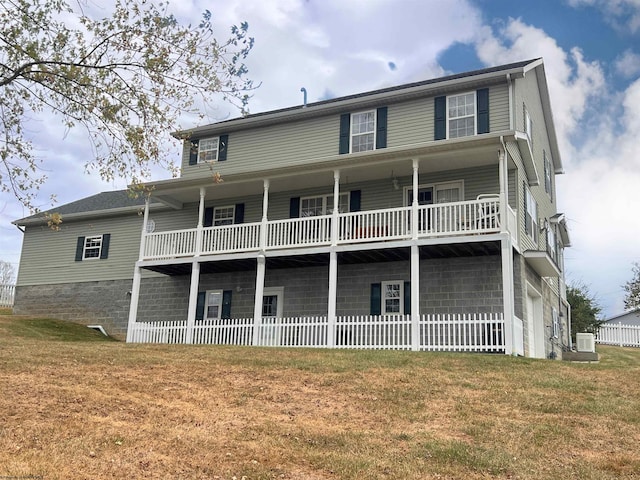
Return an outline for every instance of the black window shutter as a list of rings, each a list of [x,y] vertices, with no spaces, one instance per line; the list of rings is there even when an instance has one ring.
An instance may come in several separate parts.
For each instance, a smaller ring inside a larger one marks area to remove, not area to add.
[[[435,97],[434,102],[434,110],[435,114],[434,123],[434,140],[446,139],[446,96],[441,96],[439,97]]]
[[[410,315],[411,313],[411,282],[405,280],[404,285],[404,314],[406,315]]]
[[[377,109],[376,132],[376,149],[386,148],[387,144],[387,107],[381,107]]]
[[[350,193],[350,212],[357,212],[361,211],[361,190],[352,190]]]
[[[200,320],[200,321],[204,319],[204,315],[206,296],[206,292],[202,291],[198,292],[196,308],[196,315],[195,320]]]
[[[372,315],[381,315],[381,283],[371,283],[371,292],[370,313]]]
[[[489,125],[489,88],[477,90],[477,134],[489,133],[490,130]]]
[[[239,224],[244,223],[244,209],[245,205],[244,203],[240,203],[235,205],[234,220],[234,224]]]
[[[227,161],[228,141],[229,134],[224,134],[226,135],[220,135],[219,137],[218,154],[218,161]]]
[[[195,139],[197,140],[190,140],[189,165],[196,165],[198,162],[198,158],[199,140]]]
[[[85,236],[80,236],[82,237],[78,237],[76,250],[75,261],[82,261],[85,241]]]
[[[223,293],[221,319],[227,319],[231,318],[231,308],[232,290],[224,290]]]
[[[212,207],[206,207],[204,211],[203,226],[205,227],[209,227],[213,225],[214,208]]]
[[[339,154],[345,154],[349,153],[350,149],[350,113],[340,115],[340,126],[339,149]]]
[[[300,197],[292,197],[290,200],[290,218],[299,218],[300,216]]]
[[[103,234],[102,237],[102,243],[101,250],[100,259],[106,259],[108,258],[108,254],[110,241],[110,234]]]

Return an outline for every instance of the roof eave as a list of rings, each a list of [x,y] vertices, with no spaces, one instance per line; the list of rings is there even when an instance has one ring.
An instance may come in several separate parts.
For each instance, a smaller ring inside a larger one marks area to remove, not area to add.
[[[506,82],[507,74],[512,78],[525,75],[526,70],[537,67],[541,62],[541,58],[517,67],[512,68],[428,83],[390,90],[384,89],[361,94],[347,96],[329,101],[320,102],[297,106],[251,116],[234,119],[170,133],[176,138],[181,140],[194,136],[213,135],[233,130],[251,128],[284,122],[291,120],[341,112],[356,108],[361,108],[374,104],[378,104],[391,100],[395,102],[401,101],[424,95],[428,93],[437,94],[469,85],[502,79]]]

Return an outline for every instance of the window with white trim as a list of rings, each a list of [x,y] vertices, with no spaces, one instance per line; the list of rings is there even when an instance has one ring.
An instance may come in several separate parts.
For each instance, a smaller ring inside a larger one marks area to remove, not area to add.
[[[96,236],[85,237],[82,260],[92,259],[99,259],[101,256],[103,237],[102,235]]]
[[[206,292],[205,309],[205,319],[211,320],[212,319],[220,319],[222,314],[223,290],[211,290]]]
[[[370,110],[370,111],[355,113],[351,115],[350,145],[351,145],[351,153],[373,150],[375,149],[376,115],[376,110]]]
[[[547,249],[549,254],[553,259],[556,263],[558,259],[557,256],[557,243],[556,234],[555,230],[553,226],[549,226],[547,230]]]
[[[558,311],[556,308],[552,307],[552,334],[553,338],[558,338],[560,333],[560,320],[559,316]]]
[[[209,162],[214,162],[218,160],[219,144],[219,137],[213,137],[211,138],[200,139],[198,145],[198,163]]]
[[[476,131],[476,92],[472,92],[463,94],[447,97],[447,138],[457,138],[467,136],[473,136]]]
[[[389,281],[381,283],[382,291],[381,299],[382,303],[381,308],[381,312],[383,315],[394,314],[404,314],[404,281]]]
[[[217,207],[214,208],[213,221],[213,226],[217,226],[230,225],[234,224],[235,210],[235,206],[231,206]]]
[[[325,215],[329,215],[333,213],[334,195],[322,195],[324,196],[306,197],[302,197],[300,200],[300,217],[307,217]],[[338,212],[349,212],[349,193],[343,193],[339,195]]]
[[[419,185],[418,198],[419,205],[426,205],[436,203],[445,203],[462,201],[464,197],[464,181],[456,181],[429,185]],[[406,193],[406,206],[411,206],[413,202],[413,189],[409,187],[405,187]]]
[[[550,158],[547,155],[546,151],[543,150],[543,154],[545,185],[545,190],[548,195],[552,198],[552,167]]]
[[[532,194],[530,189],[525,185],[525,202],[526,206],[525,213],[525,231],[534,242],[537,242],[538,238],[538,206],[536,201]]]
[[[532,144],[533,138],[533,123],[530,115],[528,111],[525,106],[523,106],[524,110],[524,124],[525,132],[529,140],[530,144]]]

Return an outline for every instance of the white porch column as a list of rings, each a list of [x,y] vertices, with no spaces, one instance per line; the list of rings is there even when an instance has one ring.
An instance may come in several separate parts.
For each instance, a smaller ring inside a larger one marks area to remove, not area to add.
[[[414,240],[418,238],[418,190],[419,186],[418,175],[418,170],[419,164],[417,159],[413,159],[412,164],[413,162],[413,184],[412,186],[413,190],[411,210],[412,237]]]
[[[500,201],[499,209],[500,229],[503,232],[509,232],[508,217],[508,159],[506,149],[503,142],[503,147],[499,152],[499,185],[500,191],[499,195]]]
[[[333,248],[330,252],[329,275],[328,307],[328,317],[327,346],[331,348],[335,347],[335,336],[336,314],[337,290],[337,253]]]
[[[129,342],[133,341],[133,325],[136,323],[139,298],[141,279],[141,270],[137,263],[144,258],[146,241],[148,219],[149,217],[149,196],[147,196],[145,200],[143,223],[141,234],[138,260],[134,268],[133,280],[132,284],[129,314],[128,321],[127,336],[126,341]]]
[[[420,271],[419,266],[419,246],[415,244],[411,246],[411,328],[411,332],[412,350],[418,351],[420,347],[420,299],[419,295],[420,291],[419,284],[419,275]]]
[[[270,183],[269,179],[263,179],[263,207],[261,223],[260,236],[260,248],[263,252],[266,247],[267,239],[268,217],[268,209],[269,189]]]
[[[266,260],[264,254],[259,254],[257,258],[256,286],[255,290],[254,307],[254,328],[252,345],[256,346],[259,345],[260,339],[260,335],[264,289],[265,268]]]
[[[133,327],[136,322],[140,289],[141,277],[141,271],[140,267],[136,264],[134,271],[130,303],[130,304],[126,342],[129,343],[134,340],[133,335]]]
[[[195,323],[197,304],[199,286],[200,268],[200,263],[196,258],[192,264],[191,281],[190,286],[189,301],[186,330],[185,343],[189,344],[193,343],[193,331]]]
[[[195,256],[199,257],[202,251],[203,235],[203,225],[205,197],[205,187],[200,187],[199,211],[198,218],[196,237]]]
[[[511,354],[516,355],[515,343],[519,340],[515,338],[515,311],[514,288],[513,283],[514,279],[513,252],[512,244],[510,235],[505,235],[501,241],[502,284],[503,288],[503,312],[505,324],[505,354]]]
[[[339,195],[340,191],[339,187],[340,175],[340,170],[334,170],[334,179],[333,202],[332,218],[331,227],[331,245],[336,246],[337,244],[339,228],[338,222],[339,220]]]

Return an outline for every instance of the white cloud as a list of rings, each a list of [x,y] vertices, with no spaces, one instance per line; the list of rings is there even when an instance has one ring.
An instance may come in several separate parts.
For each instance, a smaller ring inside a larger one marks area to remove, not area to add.
[[[585,6],[594,7],[600,10],[604,14],[606,21],[621,32],[634,34],[640,32],[640,0],[568,0],[568,4],[573,7],[580,7]]]
[[[631,78],[640,74],[640,54],[635,53],[631,49],[627,49],[619,55],[616,59],[615,63],[616,71],[624,77],[627,78]]]

